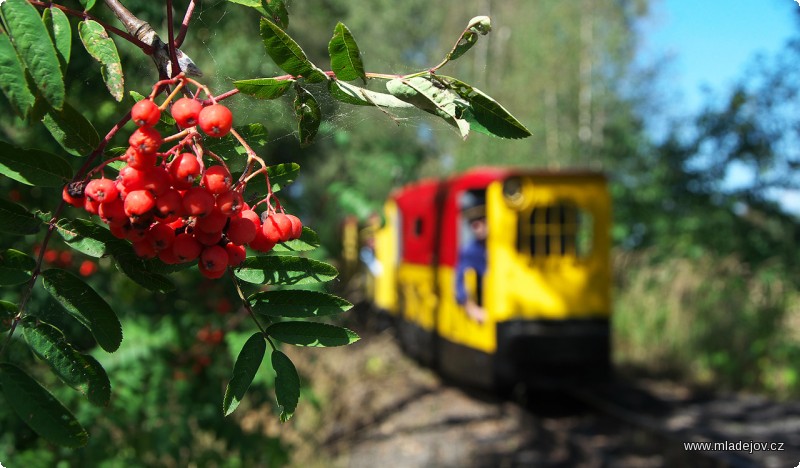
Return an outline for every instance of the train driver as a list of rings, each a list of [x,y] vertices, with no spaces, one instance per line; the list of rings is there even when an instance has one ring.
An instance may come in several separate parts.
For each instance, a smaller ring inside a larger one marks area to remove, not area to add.
[[[456,302],[464,307],[465,311],[470,318],[479,323],[483,323],[486,318],[486,312],[482,304],[482,279],[486,271],[487,265],[486,241],[488,233],[488,227],[486,217],[485,205],[481,199],[480,204],[474,204],[462,210],[462,218],[466,220],[469,228],[464,235],[465,241],[459,251],[456,267]]]

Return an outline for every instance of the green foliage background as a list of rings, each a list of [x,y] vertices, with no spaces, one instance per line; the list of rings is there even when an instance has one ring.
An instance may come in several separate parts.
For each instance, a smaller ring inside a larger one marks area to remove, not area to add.
[[[533,138],[505,142],[473,134],[465,144],[455,131],[435,119],[392,118],[375,109],[351,109],[330,100],[320,100],[325,121],[314,144],[302,150],[296,141],[290,101],[255,101],[241,96],[229,101],[234,113],[264,124],[270,133],[264,156],[270,163],[299,162],[304,173],[288,191],[287,205],[318,231],[325,247],[318,255],[338,255],[338,223],[349,213],[364,219],[379,208],[391,188],[422,177],[443,175],[477,165],[493,164],[538,167],[588,167],[605,170],[611,178],[615,209],[615,360],[714,386],[762,391],[793,398],[800,392],[799,359],[797,218],[783,212],[770,195],[796,187],[797,149],[798,45],[791,42],[777,58],[757,64],[735,89],[697,115],[678,116],[661,138],[647,131],[648,118],[659,106],[658,86],[663,64],[635,68],[633,60],[639,41],[634,24],[648,11],[648,0],[583,0],[571,2],[511,0],[373,1],[368,6],[343,0],[290,3],[292,31],[314,63],[326,63],[327,43],[338,20],[346,24],[357,39],[368,71],[407,73],[435,65],[473,15],[487,14],[495,29],[466,56],[444,68],[447,75],[458,76],[491,94],[532,131]],[[223,418],[218,408],[232,364],[249,334],[234,330],[239,311],[224,316],[213,312],[219,301],[236,302],[233,291],[183,276],[176,293],[156,296],[110,274],[112,266],[101,263],[100,273],[91,278],[92,287],[113,300],[126,334],[121,350],[101,361],[111,374],[116,396],[108,411],[77,404],[78,395],[65,389],[56,393],[82,420],[98,421],[88,448],[72,451],[47,446],[0,403],[0,462],[13,456],[14,464],[49,465],[63,460],[75,465],[109,459],[127,466],[219,463],[228,466],[287,463],[290,452],[274,429],[243,430],[239,419]],[[249,9],[226,2],[200,3],[190,36],[183,48],[196,61],[213,89],[226,90],[232,80],[282,74],[260,46],[258,28]],[[93,60],[86,53],[74,53],[66,72],[75,78],[65,94],[102,133],[133,103],[117,104],[106,91]],[[42,127],[26,128],[10,111],[0,113],[0,139],[58,153],[59,147]],[[126,74],[126,90],[146,91],[155,78],[154,65],[134,47],[116,39]],[[271,370],[266,360],[243,404],[244,410],[273,412]],[[43,294],[33,298],[33,310],[60,325],[73,343],[83,343],[87,351],[93,341],[80,329],[58,321],[55,304]],[[125,6],[162,29],[166,19],[161,2],[128,1]],[[750,169],[755,178],[740,187],[726,187],[725,176],[736,164]],[[213,346],[196,339],[204,326],[229,330],[223,342]],[[54,203],[58,190],[36,189],[21,202]],[[16,362],[33,361],[33,357],[12,346]],[[100,4],[92,11],[112,24],[114,19]],[[11,246],[28,253],[32,243],[24,239]],[[195,366],[209,354],[214,358],[208,366]],[[199,303],[193,291],[210,290]],[[43,373],[34,377],[50,385],[52,378]],[[2,178],[3,191],[16,187]],[[173,412],[155,411],[167,403]]]

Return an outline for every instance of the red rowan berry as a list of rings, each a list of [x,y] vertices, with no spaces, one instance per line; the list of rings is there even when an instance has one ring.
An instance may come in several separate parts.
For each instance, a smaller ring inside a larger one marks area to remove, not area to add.
[[[124,186],[124,189],[128,192],[142,189],[147,181],[147,171],[134,168],[130,166],[124,166],[120,172],[120,180]]]
[[[133,242],[132,246],[137,256],[144,258],[152,258],[156,257],[156,251],[149,241],[145,240],[138,240],[140,241]]]
[[[232,126],[233,117],[231,111],[223,105],[217,104],[203,108],[198,115],[197,123],[206,134],[212,137],[223,137],[229,133]]]
[[[134,104],[131,110],[131,118],[137,126],[154,126],[159,120],[161,111],[157,105],[152,100],[144,99]]]
[[[80,263],[79,269],[79,275],[86,277],[90,276],[96,272],[98,268],[96,263],[90,260],[85,260]]]
[[[263,234],[271,241],[276,243],[288,241],[292,232],[292,227],[291,222],[285,214],[279,213],[275,213],[268,216],[262,226]]]
[[[203,264],[199,261],[198,266],[199,271],[202,275],[209,279],[216,279],[220,278],[225,274],[226,270],[225,268],[217,271],[211,271],[205,268]]]
[[[84,207],[84,199],[83,195],[79,196],[81,197],[73,196],[66,185],[62,191],[62,199],[67,203],[75,207],[82,208]]]
[[[216,203],[221,212],[227,215],[234,215],[239,213],[242,209],[244,205],[244,202],[241,194],[235,191],[228,191],[221,194],[217,197]]]
[[[129,139],[129,144],[141,153],[150,154],[155,153],[161,145],[163,141],[159,132],[151,127],[141,127],[133,132]]]
[[[232,177],[229,171],[223,165],[214,165],[206,168],[202,178],[202,182],[208,192],[215,194],[220,194],[229,191],[232,184]]]
[[[291,239],[299,239],[302,234],[303,225],[301,221],[298,217],[294,215],[289,214],[285,216],[287,216],[291,222]]]
[[[88,197],[84,197],[84,203],[83,207],[89,214],[97,215],[99,211],[100,203],[94,201]]]
[[[132,242],[132,243],[145,241],[147,239],[147,235],[148,229],[141,227],[136,227],[133,224],[127,233],[126,239]]]
[[[242,245],[236,245],[230,242],[224,247],[228,255],[228,266],[235,267],[241,264],[245,260],[246,256],[246,248]]]
[[[200,187],[192,187],[183,194],[183,201],[184,215],[189,216],[202,217],[210,213],[215,206],[215,200],[212,194],[204,188]]]
[[[276,242],[273,242],[265,236],[263,230],[263,225],[261,229],[257,229],[255,238],[248,244],[254,250],[266,253],[272,250],[276,244]]]
[[[100,179],[93,179],[86,185],[85,194],[93,200],[99,203],[103,203],[118,198],[118,191],[115,184],[112,180],[104,178]]]
[[[127,239],[128,233],[132,228],[129,222],[125,222],[127,223],[120,225],[110,224],[109,227],[110,232],[117,238],[122,239]]]
[[[176,236],[174,230],[166,224],[158,222],[151,225],[147,232],[147,239],[157,251],[168,249],[172,244]]]
[[[116,225],[120,226],[128,224],[128,215],[125,210],[123,201],[118,198],[114,198],[116,199],[100,204],[97,213],[103,221],[112,226]]]
[[[155,214],[156,216],[165,220],[174,216],[180,217],[183,212],[183,198],[179,192],[174,189],[169,189],[156,197]]]
[[[202,251],[203,247],[190,233],[181,233],[176,236],[172,246],[172,250],[176,258],[179,262],[188,262],[197,258]]]
[[[155,167],[157,161],[157,157],[155,153],[143,153],[136,149],[135,147],[129,146],[125,154],[125,160],[130,167],[141,170],[147,170]]]
[[[171,113],[178,126],[185,128],[191,127],[197,125],[198,117],[199,114],[203,108],[202,103],[194,99],[183,97],[174,102],[171,107]]]
[[[205,246],[209,246],[214,245],[219,243],[222,238],[222,231],[208,232],[204,232],[200,230],[195,229],[192,234],[198,242]]]
[[[231,243],[238,245],[244,245],[250,243],[256,236],[256,230],[261,226],[257,226],[251,219],[243,217],[239,217],[237,218],[231,218],[226,234]]]
[[[158,258],[164,263],[170,265],[181,263],[180,262],[177,257],[176,257],[172,248],[165,248],[165,249],[158,251]]]
[[[215,207],[206,216],[197,219],[195,225],[195,229],[207,233],[221,232],[224,228],[228,220],[228,216],[222,213],[219,208]]]
[[[261,225],[262,225],[260,216],[254,211],[248,208],[244,208],[240,213],[238,217],[249,219],[252,221],[257,231],[261,231]]]
[[[171,179],[167,171],[162,167],[154,167],[144,173],[142,189],[148,190],[155,195],[159,196],[165,192],[170,188]]]
[[[169,171],[172,181],[173,186],[178,189],[187,189],[191,187],[195,179],[201,173],[201,167],[200,163],[195,155],[190,153],[179,153],[169,165]]]
[[[228,255],[225,249],[218,245],[213,245],[205,248],[200,255],[200,264],[207,270],[213,272],[225,269],[228,265]]]
[[[124,206],[125,212],[130,218],[135,218],[143,216],[155,207],[155,198],[148,190],[135,190],[128,194],[124,201]]]

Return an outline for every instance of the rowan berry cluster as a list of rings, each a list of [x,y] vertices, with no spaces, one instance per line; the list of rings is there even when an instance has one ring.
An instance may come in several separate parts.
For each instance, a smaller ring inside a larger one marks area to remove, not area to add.
[[[136,103],[131,110],[131,118],[138,128],[129,136],[127,152],[117,160],[125,162],[116,179],[101,177],[68,184],[63,191],[63,200],[101,218],[116,237],[131,241],[136,254],[144,258],[158,258],[167,265],[197,261],[202,275],[211,278],[220,278],[229,266],[237,266],[245,260],[247,246],[257,251],[268,253],[277,243],[299,238],[302,232],[302,223],[296,216],[285,214],[270,190],[265,199],[251,207],[244,200],[243,195],[248,177],[235,181],[223,159],[204,149],[198,127],[209,137],[220,138],[230,133],[232,128],[232,113],[226,106],[212,102],[208,104],[194,97],[181,97],[171,104],[170,112],[181,131],[167,139],[178,143],[165,152],[158,152],[166,141],[154,127],[176,92],[160,106],[154,102],[153,95]],[[254,210],[260,203],[266,203],[267,209],[260,215]],[[178,76],[179,88],[189,80]],[[108,161],[91,172],[101,172]],[[270,204],[271,198],[277,202],[278,211]],[[266,166],[258,170],[266,176]],[[206,165],[206,158],[216,163]]]

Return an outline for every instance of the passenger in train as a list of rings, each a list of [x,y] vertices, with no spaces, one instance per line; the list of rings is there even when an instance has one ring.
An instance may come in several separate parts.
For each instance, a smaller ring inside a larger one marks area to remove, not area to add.
[[[480,324],[486,320],[486,311],[482,304],[482,280],[487,268],[486,241],[488,233],[485,205],[481,199],[479,204],[473,199],[471,205],[462,210],[462,218],[466,220],[469,228],[467,232],[465,241],[459,251],[456,267],[456,302],[463,306],[468,316]],[[468,291],[468,276],[474,277],[474,291]]]

